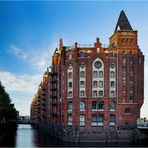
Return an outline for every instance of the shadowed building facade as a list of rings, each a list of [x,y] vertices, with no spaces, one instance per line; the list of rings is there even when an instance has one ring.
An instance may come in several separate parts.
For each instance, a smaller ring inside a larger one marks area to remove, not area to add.
[[[64,46],[61,38],[60,41],[59,49],[56,49],[52,57],[52,64],[51,71],[46,73],[48,77],[48,83],[46,83],[47,88],[46,95],[46,116],[47,117],[46,126],[50,133],[61,139],[68,141],[130,141],[134,139],[134,131],[136,127],[137,120],[140,116],[140,109],[143,103],[144,95],[144,56],[138,45],[137,37],[138,37],[137,31],[132,28],[123,10],[121,11],[114,33],[109,39],[109,46],[103,47],[98,37],[93,45],[83,45],[76,43],[72,46]],[[33,111],[33,103],[38,104],[33,100],[31,110],[35,114]],[[38,121],[39,125],[42,121]]]

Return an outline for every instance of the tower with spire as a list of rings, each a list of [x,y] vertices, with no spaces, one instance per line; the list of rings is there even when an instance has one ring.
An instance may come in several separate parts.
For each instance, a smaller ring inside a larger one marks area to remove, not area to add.
[[[59,47],[55,49],[52,59],[52,64],[51,71],[47,70],[44,75],[43,80],[37,92],[33,101],[31,108],[32,113],[31,118],[40,128],[44,128],[52,134],[62,140],[75,142],[88,141],[92,142],[95,141],[118,141],[116,142],[125,141],[131,141],[134,137],[134,132],[137,124],[137,120],[140,116],[140,110],[144,100],[144,56],[138,44],[138,32],[133,29],[123,9],[120,14],[112,36],[109,39],[109,46],[101,46],[103,45],[97,36],[95,43],[91,45],[74,43],[72,46],[65,46],[61,37],[59,43]],[[34,103],[36,107],[32,107]]]

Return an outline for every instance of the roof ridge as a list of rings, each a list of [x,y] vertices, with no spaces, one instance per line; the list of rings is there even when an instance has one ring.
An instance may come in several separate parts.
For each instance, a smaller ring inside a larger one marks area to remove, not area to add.
[[[124,31],[133,31],[133,30],[130,24],[124,11],[122,10],[120,13],[117,24],[115,28],[115,29],[114,33],[119,30]]]

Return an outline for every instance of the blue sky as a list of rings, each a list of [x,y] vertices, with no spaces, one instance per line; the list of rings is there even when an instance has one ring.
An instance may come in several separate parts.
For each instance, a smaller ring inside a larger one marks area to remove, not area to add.
[[[144,1],[140,2],[136,1],[98,1],[92,2],[76,1],[70,2],[66,1],[46,2],[29,2],[31,1],[24,2],[20,1],[13,2],[9,1],[9,2],[0,1],[0,79],[5,86],[11,97],[12,101],[20,112],[21,115],[29,115],[31,101],[39,83],[40,83],[43,73],[47,66],[50,66],[52,53],[56,47],[58,47],[60,37],[63,38],[64,45],[71,45],[75,42],[82,43],[94,43],[97,36],[100,37],[101,42],[108,45],[110,36],[113,32],[115,27],[121,10],[124,10],[133,28],[138,30],[139,38],[138,43],[145,56],[145,102],[141,111],[141,117],[148,117],[148,94],[147,90],[148,86],[148,62],[147,58],[148,54],[148,21],[147,17],[148,11],[148,2]]]

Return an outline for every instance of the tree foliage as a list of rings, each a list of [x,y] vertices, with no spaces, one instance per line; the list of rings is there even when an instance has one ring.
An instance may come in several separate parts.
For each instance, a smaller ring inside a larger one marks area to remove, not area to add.
[[[17,111],[14,106],[15,105],[11,103],[11,100],[8,93],[6,92],[4,87],[2,85],[0,81],[0,119],[1,121],[16,120],[17,118]]]

